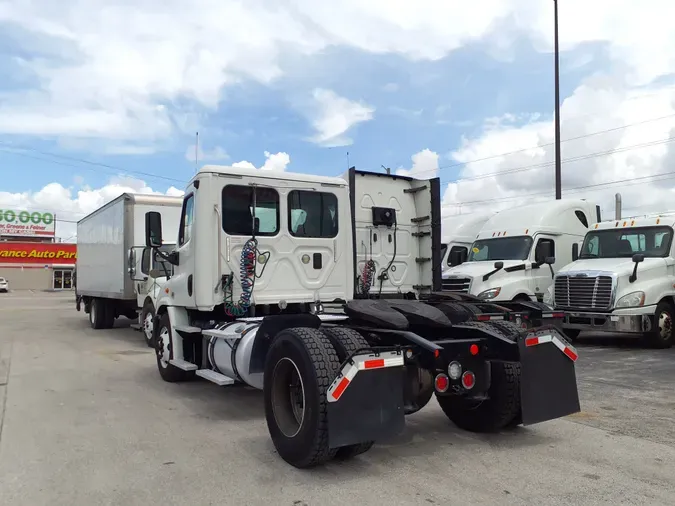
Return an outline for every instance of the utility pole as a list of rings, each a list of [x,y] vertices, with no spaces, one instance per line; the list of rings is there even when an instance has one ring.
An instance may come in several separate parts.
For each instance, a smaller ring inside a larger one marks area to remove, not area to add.
[[[555,137],[554,141],[555,145],[555,175],[556,197],[557,200],[561,199],[561,157],[560,134],[560,102],[559,55],[558,24],[558,0],[553,0],[554,8],[554,44],[555,66],[554,77],[555,85]]]

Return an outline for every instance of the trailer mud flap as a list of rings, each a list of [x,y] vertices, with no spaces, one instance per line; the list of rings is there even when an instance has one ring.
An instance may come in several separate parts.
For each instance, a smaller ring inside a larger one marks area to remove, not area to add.
[[[575,363],[578,357],[577,351],[555,329],[550,328],[528,333],[524,338],[519,339],[519,346],[521,361],[521,404],[523,425],[529,425],[569,415],[580,411],[580,406],[575,369]]]
[[[388,439],[401,433],[405,427],[403,386],[404,382],[404,362],[402,354],[398,352],[388,352],[379,354],[360,354],[347,361],[343,366],[340,373],[327,390],[327,406],[329,441],[329,446],[333,448],[373,441]]]

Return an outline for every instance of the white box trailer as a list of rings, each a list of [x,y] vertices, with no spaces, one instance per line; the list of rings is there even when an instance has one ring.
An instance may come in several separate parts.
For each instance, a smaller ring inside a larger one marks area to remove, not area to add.
[[[148,282],[154,283],[155,279],[149,279],[149,275],[139,278],[129,271],[136,265],[130,265],[130,251],[145,245],[145,216],[148,211],[161,212],[163,220],[163,231],[167,237],[176,237],[178,229],[183,198],[158,195],[124,193],[79,221],[77,225],[77,241],[78,247],[76,297],[78,311],[82,302],[93,328],[111,328],[116,317],[123,316],[136,320],[139,307],[139,293],[146,292]]]

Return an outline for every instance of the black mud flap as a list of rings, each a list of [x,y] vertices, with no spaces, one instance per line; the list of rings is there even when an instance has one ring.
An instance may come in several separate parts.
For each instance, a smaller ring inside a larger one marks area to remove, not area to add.
[[[329,446],[333,448],[373,441],[390,439],[400,434],[405,427],[403,385],[405,370],[403,366],[403,358],[400,353],[392,352],[378,355],[357,355],[342,367],[341,372],[331,385],[327,394],[327,406],[329,441]]]
[[[552,328],[547,328],[529,332],[526,336],[519,339],[519,348],[521,360],[521,404],[523,425],[530,425],[580,412],[580,406],[575,369],[575,362],[578,356],[577,352],[558,331]]]

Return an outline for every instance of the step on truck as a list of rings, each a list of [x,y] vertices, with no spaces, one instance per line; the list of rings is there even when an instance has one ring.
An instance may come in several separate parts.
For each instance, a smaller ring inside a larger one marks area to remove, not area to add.
[[[95,329],[112,328],[116,318],[122,316],[139,321],[148,345],[152,345],[152,325],[155,310],[154,302],[161,286],[171,274],[172,265],[159,256],[157,251],[145,246],[145,218],[147,212],[154,211],[162,214],[164,234],[175,235],[180,217],[182,205],[182,197],[124,193],[77,222],[78,257],[77,261],[76,306],[77,311],[83,309],[88,314],[91,327]],[[164,244],[161,250],[173,250],[172,244]]]
[[[405,416],[423,408],[435,396],[448,419],[468,431],[484,432],[554,419],[580,410],[575,373],[576,350],[553,328],[523,330],[508,322],[451,323],[452,310],[440,292],[440,179],[423,180],[351,169],[343,178],[205,165],[186,187],[176,249],[162,254],[175,268],[158,299],[154,326],[157,368],[164,381],[181,383],[197,376],[222,386],[242,384],[262,390],[267,428],[280,458],[298,468],[312,467],[334,458],[347,459],[368,451],[375,442],[390,439],[405,430]],[[148,247],[163,247],[163,217],[155,211],[147,214],[146,242]]]
[[[675,246],[672,239],[675,222],[675,212],[671,212],[605,221],[594,225],[584,238],[580,252],[575,253],[574,261],[559,271],[546,298],[558,311],[564,311],[563,329],[565,333],[573,340],[583,331],[599,332],[614,337],[643,337],[650,346],[658,348],[671,348],[675,340],[674,330],[675,306]]]

